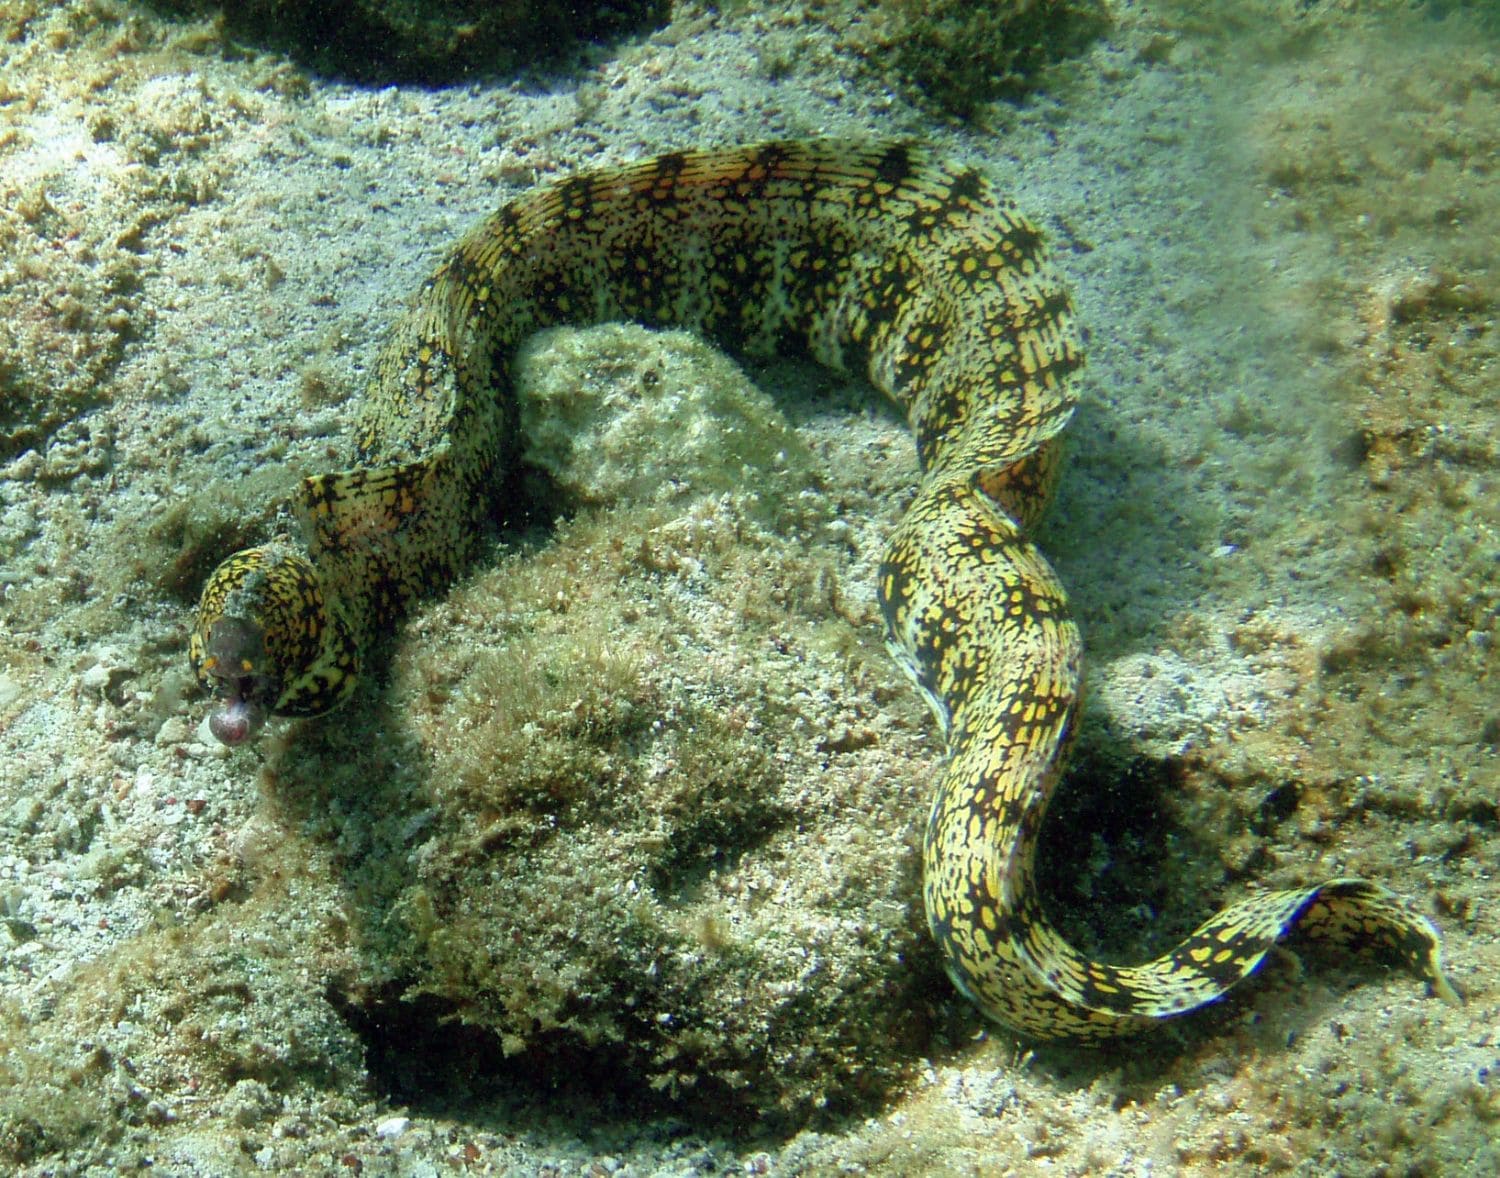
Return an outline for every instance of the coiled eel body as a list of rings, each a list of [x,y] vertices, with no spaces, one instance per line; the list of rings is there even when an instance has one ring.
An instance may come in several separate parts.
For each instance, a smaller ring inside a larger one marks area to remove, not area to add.
[[[911,145],[856,146],[820,141],[687,153],[565,179],[508,205],[468,234],[424,285],[383,351],[359,413],[351,469],[307,479],[301,496],[304,542],[286,539],[230,556],[205,584],[189,650],[196,675],[218,699],[210,727],[226,744],[249,740],[268,715],[321,715],[348,697],[368,643],[418,596],[445,587],[469,561],[496,472],[515,459],[518,415],[508,370],[518,344],[541,327],[617,320],[690,327],[739,352],[801,351],[836,369],[860,370],[904,411],[914,435],[922,476],[914,501],[889,542],[877,583],[891,648],[933,706],[949,747],[924,839],[924,893],[929,924],[951,978],[986,1015],[1030,1037],[1091,1039],[1133,1030],[1210,1003],[1248,975],[1293,925],[1338,941],[1390,949],[1450,998],[1433,924],[1383,887],[1350,878],[1253,896],[1217,913],[1163,957],[1126,968],[1087,959],[1062,939],[1039,907],[1033,863],[1038,834],[1078,708],[1082,643],[1056,576],[1027,536],[1051,489],[1058,436],[1075,408],[1074,378],[1082,363],[1069,296],[1045,259],[1038,231],[972,169],[943,165]]]

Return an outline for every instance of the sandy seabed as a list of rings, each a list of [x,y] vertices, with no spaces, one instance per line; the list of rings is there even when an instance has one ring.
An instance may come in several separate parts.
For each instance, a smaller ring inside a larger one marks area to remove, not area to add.
[[[22,1174],[439,1173],[1455,1174],[1497,1170],[1496,903],[1500,589],[1500,272],[1500,32],[1480,4],[1118,3],[1101,38],[1047,71],[1023,104],[988,103],[960,125],[892,87],[830,10],[679,7],[665,27],[580,54],[573,67],[440,88],[359,86],[122,2],[65,0],[0,6],[0,916],[0,1161]],[[329,467],[383,332],[449,242],[499,203],[554,175],[680,147],[812,135],[918,137],[982,167],[1044,225],[1088,327],[1090,366],[1056,508],[1038,536],[1071,593],[1089,645],[1091,695],[1079,751],[1043,838],[1049,903],[1071,937],[1122,959],[1158,951],[1242,891],[1358,873],[1412,897],[1443,927],[1461,1008],[1427,997],[1418,979],[1294,944],[1229,1001],[1153,1035],[1093,1049],[1030,1046],[986,1025],[943,980],[922,928],[915,847],[940,743],[881,649],[872,570],[916,473],[901,425],[862,390],[788,365],[727,374],[688,341],[627,332],[563,340],[543,361],[558,381],[639,378],[733,410],[763,459],[734,487],[720,466],[683,476],[683,489],[498,543],[491,566],[413,618],[350,713],[277,728],[260,748],[227,753],[207,737],[183,650],[197,585],[219,557],[274,531],[299,476]]]

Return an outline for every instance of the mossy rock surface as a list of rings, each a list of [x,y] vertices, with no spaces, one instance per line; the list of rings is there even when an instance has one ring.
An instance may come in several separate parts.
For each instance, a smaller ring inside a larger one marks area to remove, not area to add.
[[[1018,98],[1031,90],[1045,67],[1081,51],[1108,26],[1108,14],[1102,0],[992,0],[986,3],[958,0],[863,0],[869,11],[852,32],[852,41],[876,70],[892,77],[915,97],[943,113],[961,119],[971,119],[985,102],[1003,98]]]
[[[630,1098],[775,1125],[875,1106],[923,1052],[936,998],[954,1001],[937,972],[921,914],[916,840],[936,745],[927,719],[884,652],[872,603],[840,588],[851,558],[848,526],[823,483],[825,458],[733,364],[690,336],[616,326],[554,335],[531,355],[523,401],[535,483],[574,512],[515,546],[414,619],[394,653],[380,741],[350,722],[304,727],[281,796],[329,816],[346,860],[366,964],[345,998],[357,1023],[403,1027],[403,1041],[445,1042],[422,1066],[468,1076],[489,1067],[551,1086],[584,1074],[614,1076],[614,1090]],[[862,580],[879,554],[873,532],[859,544]],[[473,1033],[443,1039],[455,1023]]]

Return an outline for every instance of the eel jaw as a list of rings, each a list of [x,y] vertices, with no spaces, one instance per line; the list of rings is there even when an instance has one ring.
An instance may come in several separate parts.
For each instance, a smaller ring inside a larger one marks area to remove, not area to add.
[[[218,704],[208,718],[210,731],[221,743],[232,747],[245,743],[257,734],[273,711],[282,691],[279,677],[268,672],[263,630],[257,623],[231,617],[218,617],[210,626],[202,657],[196,668],[200,681],[210,692]]]
[[[233,747],[245,743],[258,733],[267,718],[267,713],[264,707],[250,699],[241,696],[230,700],[209,715],[209,728],[214,737],[227,746]]]

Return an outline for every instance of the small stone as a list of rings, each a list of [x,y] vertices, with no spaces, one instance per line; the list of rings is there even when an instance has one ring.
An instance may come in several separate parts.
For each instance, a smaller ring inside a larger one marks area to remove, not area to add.
[[[90,691],[101,695],[108,684],[112,669],[102,663],[95,664],[84,672],[81,678],[82,687]]]
[[[186,743],[191,735],[186,723],[182,718],[174,716],[163,722],[154,739],[156,744],[160,746],[171,746]]]
[[[402,1116],[395,1116],[380,1121],[375,1127],[375,1135],[383,1140],[393,1141],[402,1136],[408,1129],[411,1123],[409,1118]]]
[[[251,1078],[238,1081],[226,1097],[225,1110],[231,1123],[241,1128],[250,1128],[263,1122],[281,1109],[281,1100],[262,1082]]]
[[[97,654],[95,663],[81,673],[80,682],[85,689],[106,699],[117,706],[124,703],[123,685],[138,674],[133,668],[124,665],[120,652],[112,648],[103,648]]]

